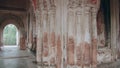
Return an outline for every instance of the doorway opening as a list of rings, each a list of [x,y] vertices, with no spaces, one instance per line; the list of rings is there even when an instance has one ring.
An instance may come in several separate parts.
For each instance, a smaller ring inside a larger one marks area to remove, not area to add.
[[[9,24],[5,26],[3,32],[3,45],[6,46],[18,46],[18,42],[19,44],[18,40],[19,42],[18,37],[18,30],[16,26],[12,24]]]
[[[101,0],[101,2],[99,10],[97,16],[97,39],[98,37],[97,46],[98,44],[97,53],[97,64],[100,65],[102,64],[111,62],[111,61],[113,58],[112,54],[111,41],[111,20],[110,16],[111,18],[110,5],[110,0]]]

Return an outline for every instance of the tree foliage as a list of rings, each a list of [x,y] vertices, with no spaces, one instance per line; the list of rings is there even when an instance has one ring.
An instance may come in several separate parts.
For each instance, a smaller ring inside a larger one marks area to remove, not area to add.
[[[3,41],[4,45],[16,45],[16,34],[17,30],[15,26],[11,24],[7,25],[4,29],[3,36]]]

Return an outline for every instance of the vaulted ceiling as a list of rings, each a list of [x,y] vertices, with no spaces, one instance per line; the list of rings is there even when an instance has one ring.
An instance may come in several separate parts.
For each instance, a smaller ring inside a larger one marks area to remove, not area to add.
[[[29,2],[29,0],[0,0],[0,10],[12,10],[25,11],[27,10]]]

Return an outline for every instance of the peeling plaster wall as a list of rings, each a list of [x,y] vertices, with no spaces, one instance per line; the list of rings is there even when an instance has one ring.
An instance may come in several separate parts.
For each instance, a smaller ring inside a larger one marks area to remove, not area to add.
[[[37,42],[37,52],[36,57],[37,55],[37,61],[40,65],[40,68],[47,66],[46,68],[50,68],[48,67],[55,68],[74,68],[74,67],[78,68],[83,67],[91,68],[96,68],[97,62],[97,25],[96,20],[97,12],[99,8],[99,0],[48,0],[37,0],[36,16],[36,22]]]

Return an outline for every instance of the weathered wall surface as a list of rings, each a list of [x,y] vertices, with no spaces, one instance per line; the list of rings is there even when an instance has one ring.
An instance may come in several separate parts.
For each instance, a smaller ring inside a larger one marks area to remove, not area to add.
[[[42,67],[51,68],[96,68],[98,63],[98,68],[119,68],[119,61],[118,64],[115,60],[119,57],[120,47],[118,41],[119,43],[119,23],[118,8],[118,0],[111,0],[111,46],[109,47],[104,47],[107,40],[105,38],[105,28],[103,27],[107,26],[103,23],[103,16],[102,11],[98,12],[99,8],[100,0],[30,0],[33,1],[33,4],[29,6],[30,8],[28,11],[28,13],[24,12],[5,11],[0,11],[0,16],[6,14],[12,14],[17,16],[21,18],[22,19],[22,23],[18,24],[19,23],[12,23],[17,25],[20,29],[21,34],[20,37],[20,41],[21,49],[25,49],[25,44],[27,43],[29,48],[32,48],[32,50],[37,50],[36,56],[37,58],[36,59],[39,64],[38,63],[38,68],[44,68]],[[2,31],[0,28],[0,38],[2,38]],[[98,48],[98,51],[97,49],[97,45],[104,48]],[[98,21],[96,21],[97,16],[97,12],[98,14]],[[9,23],[3,23],[2,26],[7,24]],[[19,25],[23,23],[23,26]],[[2,40],[0,43],[2,46]],[[109,64],[108,65],[109,62],[114,62]],[[8,22],[9,20],[5,21]],[[24,27],[24,28],[21,27],[25,26]],[[34,14],[35,11],[35,16]],[[26,40],[27,37],[27,42]]]
[[[36,49],[37,41],[37,33],[36,35],[37,32],[35,31],[39,31],[36,29],[38,28],[36,22],[37,24],[36,19],[35,13],[36,7],[36,0],[29,0],[29,7],[27,15],[28,17],[28,23],[27,27],[28,25],[27,29],[28,33],[27,31],[27,46],[35,55],[36,53],[37,47]]]
[[[78,68],[83,67],[91,68],[96,68],[97,62],[97,25],[96,20],[97,12],[99,8],[99,0],[48,0],[37,0],[36,16],[36,22],[37,42],[37,62],[44,65],[40,65],[40,68],[42,68],[42,66],[47,66],[47,68],[56,66],[58,68],[74,68],[74,67]]]
[[[118,42],[119,36],[118,38],[119,30],[119,0],[113,1],[111,0],[111,46],[114,58],[115,61],[117,58],[117,53],[120,53],[119,50],[120,50],[119,47],[120,49],[120,44],[118,44],[119,40]],[[115,7],[115,5],[116,5],[116,6]]]

